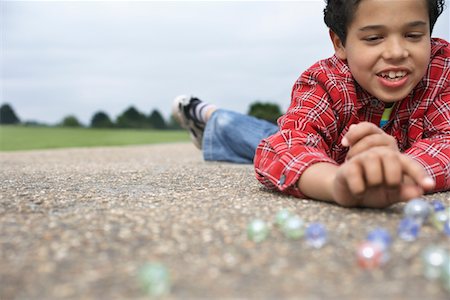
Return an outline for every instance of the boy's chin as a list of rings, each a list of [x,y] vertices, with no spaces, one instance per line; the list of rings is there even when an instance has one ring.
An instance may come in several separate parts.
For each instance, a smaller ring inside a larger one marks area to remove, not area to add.
[[[380,95],[375,95],[376,98],[385,103],[394,103],[399,102],[404,99],[408,97],[410,93],[398,93],[394,94]]]

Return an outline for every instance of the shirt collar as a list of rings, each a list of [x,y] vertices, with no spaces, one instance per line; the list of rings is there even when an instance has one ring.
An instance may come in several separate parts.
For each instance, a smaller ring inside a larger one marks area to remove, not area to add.
[[[449,43],[446,41],[442,39],[438,38],[432,38],[431,41],[431,59],[433,59],[436,55],[440,54],[441,50],[449,46]]]

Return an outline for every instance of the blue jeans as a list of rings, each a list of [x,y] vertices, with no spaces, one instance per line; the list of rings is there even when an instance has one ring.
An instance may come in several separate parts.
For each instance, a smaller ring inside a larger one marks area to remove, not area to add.
[[[256,149],[261,140],[277,132],[278,128],[275,124],[247,115],[222,109],[218,109],[212,115],[206,125],[203,138],[202,146],[203,156],[206,161],[224,161],[236,163],[253,163],[253,159],[255,154]]]

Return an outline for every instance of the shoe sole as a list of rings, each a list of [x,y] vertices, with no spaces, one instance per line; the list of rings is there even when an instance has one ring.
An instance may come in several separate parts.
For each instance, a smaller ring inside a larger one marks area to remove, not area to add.
[[[192,141],[197,148],[200,149],[202,148],[201,142],[203,135],[200,129],[196,130],[192,121],[187,120],[184,116],[183,110],[186,103],[186,99],[190,99],[186,96],[182,95],[175,98],[172,107],[172,114],[182,128],[188,129]],[[200,135],[199,137],[196,135]]]

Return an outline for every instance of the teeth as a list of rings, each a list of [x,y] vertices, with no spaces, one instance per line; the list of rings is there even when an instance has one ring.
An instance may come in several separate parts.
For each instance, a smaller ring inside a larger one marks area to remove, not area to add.
[[[388,71],[390,72],[385,72],[381,73],[381,76],[387,78],[392,79],[404,77],[406,75],[406,71],[396,71],[398,72],[392,71]]]

